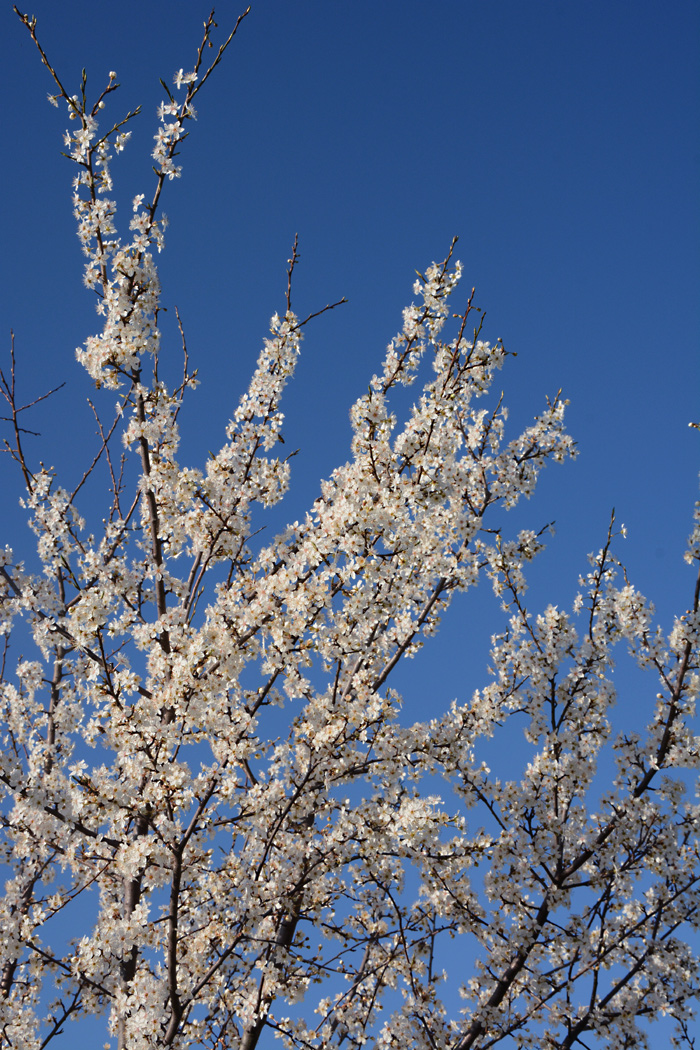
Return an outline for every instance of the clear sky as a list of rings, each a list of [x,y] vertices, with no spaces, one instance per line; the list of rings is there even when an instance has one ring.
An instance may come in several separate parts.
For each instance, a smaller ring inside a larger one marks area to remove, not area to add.
[[[487,316],[484,335],[516,352],[501,376],[514,427],[523,426],[560,387],[570,400],[569,429],[580,445],[578,461],[547,469],[539,491],[516,522],[537,527],[556,518],[557,533],[533,570],[532,607],[571,601],[587,553],[603,544],[612,506],[630,533],[619,549],[637,586],[655,600],[663,621],[690,602],[691,577],[682,557],[698,487],[700,434],[687,425],[700,417],[700,7],[696,0],[352,0],[254,0],[251,14],[198,102],[199,117],[182,151],[183,178],[167,185],[163,204],[171,223],[160,268],[166,307],[178,305],[202,383],[184,421],[183,462],[199,465],[220,439],[254,363],[271,314],[284,308],[285,267],[296,232],[302,253],[293,303],[303,316],[344,295],[350,302],[307,327],[301,363],[286,402],[288,448],[298,448],[288,517],[299,518],[318,492],[318,479],[347,457],[349,405],[364,389],[412,296],[413,271],[445,257],[454,234],[465,270],[462,307],[472,286]],[[98,329],[91,298],[82,285],[82,260],[71,213],[69,163],[59,155],[66,117],[45,102],[51,83],[25,30],[6,2],[0,14],[5,87],[0,314],[4,356],[11,326],[28,397],[67,379],[67,386],[27,423],[44,434],[30,449],[47,463],[64,464],[68,485],[80,477],[75,454],[80,433],[95,430],[84,404],[89,388],[74,360],[74,349]],[[125,219],[133,194],[153,190],[150,153],[163,80],[190,68],[208,6],[199,2],[31,0],[43,46],[66,84],[77,90],[83,65],[96,93],[114,68],[123,87],[110,102],[113,119],[142,102],[131,144],[112,168]],[[467,694],[485,681],[486,652],[469,668],[450,658],[466,638],[480,642],[494,626],[464,602],[437,641],[444,699]],[[19,547],[18,477],[0,460],[7,514],[2,541]],[[220,0],[216,15],[223,34],[242,10],[233,0]],[[179,363],[178,341],[166,320],[173,355]]]
[[[700,131],[700,8],[694,0],[573,2],[362,0],[258,0],[198,104],[199,118],[182,150],[183,178],[167,185],[163,206],[171,221],[161,267],[165,305],[178,305],[203,383],[190,405],[192,463],[213,448],[252,368],[271,313],[283,306],[286,260],[297,231],[302,251],[294,304],[303,315],[345,295],[350,303],[308,327],[300,370],[287,398],[287,442],[298,448],[290,515],[297,518],[316,494],[318,479],[347,457],[349,402],[362,392],[412,295],[413,272],[444,256],[455,234],[468,288],[487,312],[485,335],[518,353],[501,376],[515,425],[526,422],[560,386],[571,401],[569,426],[581,449],[576,463],[549,470],[528,512],[534,524],[557,518],[557,534],[541,564],[554,602],[568,599],[582,558],[602,542],[612,505],[630,532],[622,552],[638,585],[668,614],[686,588],[681,555],[697,490],[699,436],[687,423],[700,418]],[[5,87],[2,216],[2,322],[6,347],[13,327],[24,377],[50,385],[69,379],[44,417],[37,409],[32,422],[52,439],[40,455],[54,463],[87,421],[81,410],[88,388],[73,360],[73,350],[97,329],[93,305],[81,282],[82,260],[71,214],[69,163],[59,154],[65,117],[46,103],[50,78],[8,2],[0,15]],[[112,99],[112,116],[143,103],[129,148],[113,167],[118,199],[126,210],[135,192],[152,190],[149,154],[163,79],[190,65],[208,7],[198,4],[32,0],[41,40],[63,80],[77,90],[83,65],[95,92],[114,68],[123,87]],[[221,0],[216,15],[223,33],[241,10],[235,2]]]

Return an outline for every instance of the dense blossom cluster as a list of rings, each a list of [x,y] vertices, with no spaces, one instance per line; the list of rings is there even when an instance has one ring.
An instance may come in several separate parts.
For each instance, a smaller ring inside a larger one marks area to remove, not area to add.
[[[0,555],[0,629],[8,640],[0,687],[3,897],[0,903],[0,1045],[31,1050],[60,1043],[66,1019],[100,1015],[120,1050],[195,1046],[251,1050],[277,1040],[294,1049],[369,1045],[381,1050],[646,1045],[642,1021],[668,1014],[684,1038],[700,976],[688,933],[698,925],[698,808],[686,795],[687,772],[700,764],[692,723],[700,678],[698,589],[667,637],[654,625],[651,605],[630,585],[614,553],[614,532],[591,563],[571,614],[552,607],[532,617],[524,605],[525,567],[542,547],[541,533],[502,534],[497,511],[531,495],[543,466],[574,454],[558,398],[521,435],[508,439],[504,406],[482,407],[506,351],[483,340],[470,299],[451,337],[443,337],[462,268],[450,258],[427,269],[367,393],[353,405],[351,458],[325,481],[309,513],[268,544],[255,544],[253,511],[279,502],[288,486],[289,462],[279,458],[282,393],[295,368],[304,324],[290,308],[274,317],[250,384],[230,420],[222,447],[199,470],[180,461],[178,417],[193,374],[171,391],[151,367],[159,353],[157,252],[163,247],[159,200],[196,93],[232,38],[202,67],[213,24],[209,19],[194,71],[174,78],[185,98],[162,103],[155,152],[157,189],[149,205],[137,196],[126,243],[117,234],[108,151],[125,143],[124,121],[102,135],[96,121],[116,75],[93,107],[66,93],[42,52],[76,127],[65,143],[79,170],[74,198],[88,286],[97,290],[104,328],[77,355],[97,384],[119,391],[118,410],[102,449],[112,475],[111,508],[96,538],[50,470],[29,468],[18,428],[13,451],[24,473],[42,572],[31,572],[7,547]],[[455,592],[473,587],[485,574],[509,612],[508,628],[493,640],[490,683],[425,722],[407,725],[390,674],[435,631]],[[615,648],[626,647],[648,675],[654,700],[640,696],[637,728],[613,729]],[[529,757],[503,780],[483,761],[482,742],[516,733]],[[403,424],[394,409],[396,389],[423,379],[421,391]],[[12,629],[31,631],[36,655],[12,662]],[[110,447],[120,436],[139,476],[113,471]],[[700,563],[700,517],[687,556]]]

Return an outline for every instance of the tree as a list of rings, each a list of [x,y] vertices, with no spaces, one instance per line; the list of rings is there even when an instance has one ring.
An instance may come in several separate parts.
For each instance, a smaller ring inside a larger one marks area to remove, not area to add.
[[[111,424],[95,413],[101,440],[74,492],[63,489],[54,473],[29,461],[15,363],[1,379],[11,428],[7,448],[21,470],[42,572],[32,572],[6,547],[0,568],[4,649],[2,685],[2,861],[10,871],[0,911],[3,933],[0,986],[2,1046],[58,1046],[67,1019],[102,1014],[122,1050],[159,1046],[257,1047],[280,1039],[290,1047],[467,1048],[496,1046],[641,1046],[644,1020],[669,1013],[686,1045],[699,964],[686,939],[698,923],[698,808],[685,798],[686,772],[699,766],[691,720],[698,691],[699,575],[688,608],[665,637],[617,559],[614,517],[603,549],[591,559],[571,614],[550,607],[533,617],[525,607],[525,565],[542,549],[542,529],[507,535],[496,512],[530,495],[545,464],[574,454],[557,397],[522,434],[508,441],[502,400],[482,408],[507,351],[485,341],[473,294],[450,320],[449,304],[462,272],[452,253],[419,276],[401,326],[367,392],[352,406],[352,457],[326,481],[308,514],[270,542],[256,540],[257,511],[283,499],[291,465],[282,437],[281,395],[294,370],[305,324],[291,307],[297,244],[288,263],[285,313],[274,317],[254,374],[226,430],[226,441],[201,470],[180,465],[178,417],[196,384],[183,336],[182,380],[168,386],[160,360],[160,290],[154,256],[164,246],[160,204],[199,91],[223,56],[244,16],[206,64],[215,24],[209,17],[192,73],[178,72],[159,113],[153,196],[136,196],[128,236],[118,237],[109,161],[126,144],[131,113],[102,133],[96,119],[118,86],[114,74],[94,104],[66,90],[38,41],[35,21],[21,14],[73,122],[65,147],[77,167],[73,200],[91,288],[105,323],[77,355],[98,388],[118,398]],[[492,682],[448,710],[406,725],[391,673],[434,633],[455,592],[472,587],[488,577],[510,615],[492,645]],[[640,725],[612,732],[613,656],[626,646],[658,690],[654,703],[640,702]],[[513,730],[524,734],[530,758],[513,779],[499,780],[483,760],[482,742]],[[105,517],[93,535],[78,509],[80,492],[105,469],[109,487]],[[421,377],[422,391],[400,426],[394,399]],[[443,971],[458,959],[463,1005],[455,1007]],[[686,560],[700,563],[700,507]],[[13,631],[36,659],[16,658],[9,645]]]

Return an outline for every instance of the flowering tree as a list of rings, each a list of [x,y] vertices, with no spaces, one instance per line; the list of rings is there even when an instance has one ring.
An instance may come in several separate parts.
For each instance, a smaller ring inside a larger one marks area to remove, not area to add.
[[[120,1050],[165,1047],[255,1048],[280,1040],[289,1047],[435,1048],[645,1046],[644,1020],[668,1013],[689,1046],[689,1004],[698,989],[698,962],[684,938],[698,924],[698,810],[684,796],[687,769],[699,766],[690,724],[698,682],[699,587],[667,637],[653,624],[651,607],[629,582],[614,552],[615,529],[589,565],[571,615],[551,607],[533,617],[524,606],[525,565],[542,548],[541,533],[503,534],[493,513],[530,495],[545,464],[574,454],[558,398],[520,436],[506,440],[504,405],[482,406],[507,353],[484,341],[471,297],[444,336],[461,268],[452,258],[428,268],[368,390],[352,407],[352,457],[326,480],[308,514],[266,545],[254,540],[254,511],[278,503],[288,486],[289,458],[279,458],[282,390],[293,373],[304,326],[291,304],[296,245],[289,263],[285,313],[274,316],[249,387],[226,428],[224,444],[199,470],[180,463],[178,416],[196,383],[184,346],[183,380],[171,390],[158,372],[160,288],[153,255],[164,246],[159,204],[199,93],[245,17],[206,63],[215,23],[210,15],[192,73],[179,72],[159,111],[153,195],[135,197],[128,236],[117,236],[109,160],[128,140],[130,114],[103,133],[96,118],[118,85],[114,72],[95,104],[67,92],[37,40],[35,21],[21,14],[73,123],[64,143],[77,168],[72,200],[103,327],[76,355],[98,387],[117,394],[116,410],[80,483],[72,494],[26,454],[15,367],[1,377],[11,430],[6,446],[22,472],[42,572],[33,573],[6,547],[0,557],[2,628],[2,861],[7,879],[0,909],[0,1045],[28,1049],[60,1044],[66,1019],[102,1015]],[[486,574],[510,615],[504,632],[492,640],[491,683],[427,721],[406,725],[391,673],[434,632],[453,595]],[[655,700],[639,697],[640,726],[612,732],[613,654],[626,646],[647,674]],[[513,779],[498,780],[483,760],[480,743],[512,726],[522,733],[530,757]],[[105,517],[94,536],[78,510],[79,490],[105,468]],[[392,409],[395,393],[421,379],[423,389],[402,425]],[[10,642],[13,631],[37,656],[17,659]],[[700,563],[700,514],[686,560]]]

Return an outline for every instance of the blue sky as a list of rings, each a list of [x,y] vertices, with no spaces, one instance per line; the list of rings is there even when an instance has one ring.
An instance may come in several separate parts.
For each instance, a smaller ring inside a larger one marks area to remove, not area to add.
[[[284,306],[286,260],[298,232],[301,258],[293,301],[303,316],[344,295],[350,302],[308,326],[297,377],[287,394],[285,440],[297,455],[287,517],[299,518],[318,492],[318,481],[348,456],[348,406],[365,388],[412,297],[414,271],[444,257],[455,234],[464,270],[462,306],[473,284],[486,317],[484,335],[515,352],[501,378],[514,427],[523,426],[560,387],[570,400],[569,428],[581,448],[577,462],[547,469],[539,490],[516,521],[537,527],[556,518],[557,532],[532,570],[532,606],[570,603],[587,553],[603,544],[612,506],[630,534],[618,550],[637,586],[655,600],[663,622],[689,604],[692,577],[682,558],[697,489],[699,434],[687,424],[700,418],[700,6],[693,0],[564,0],[436,0],[431,5],[410,0],[258,0],[198,104],[199,118],[182,150],[183,178],[166,186],[164,209],[171,220],[161,267],[169,345],[180,369],[172,307],[178,305],[202,383],[184,418],[183,461],[199,465],[218,441],[250,374],[271,314]],[[82,285],[82,260],[70,208],[70,165],[60,154],[65,115],[46,104],[50,78],[8,2],[0,13],[5,87],[2,213],[2,354],[14,328],[21,380],[29,398],[66,379],[66,387],[26,422],[43,433],[29,451],[66,471],[65,485],[77,482],[94,426],[84,402],[90,387],[74,360],[74,349],[98,329],[93,303]],[[134,193],[151,191],[150,153],[163,80],[191,66],[207,4],[32,0],[41,41],[66,84],[77,90],[83,65],[95,92],[114,68],[123,86],[108,111],[115,118],[142,102],[129,149],[112,167],[124,218]],[[482,593],[459,604],[432,651],[440,667],[439,693],[445,701],[485,683],[487,635],[498,625],[498,606]],[[6,512],[2,540],[23,550],[18,477],[5,457],[0,463]],[[437,686],[427,652],[412,704]],[[240,6],[221,0],[216,11],[222,33],[234,24]]]
[[[697,490],[698,434],[686,425],[700,416],[699,324],[700,10],[695,2],[456,2],[262,2],[255,4],[221,67],[199,98],[199,119],[183,149],[183,179],[168,185],[163,206],[171,222],[161,266],[165,305],[178,305],[203,384],[189,407],[191,462],[213,448],[253,366],[270,314],[283,306],[286,261],[295,232],[301,240],[295,306],[304,314],[344,295],[350,303],[307,328],[303,357],[287,403],[287,443],[298,448],[289,514],[297,518],[316,493],[318,479],[347,457],[349,404],[364,388],[412,295],[413,272],[444,256],[455,234],[468,288],[487,314],[485,335],[518,353],[501,376],[514,424],[525,423],[560,386],[571,401],[568,424],[581,449],[576,463],[548,471],[529,512],[534,525],[556,518],[558,531],[540,567],[552,601],[566,601],[585,553],[602,543],[612,505],[630,532],[622,552],[635,580],[667,616],[688,593],[681,555]],[[67,386],[33,422],[51,441],[35,444],[36,456],[77,469],[71,450],[90,422],[82,407],[89,388],[73,361],[73,349],[97,328],[92,301],[80,282],[82,262],[70,209],[70,164],[59,154],[65,117],[45,102],[51,81],[9,4],[1,14],[6,87],[2,274],[4,343],[14,327],[23,375],[50,385],[68,379]],[[114,117],[142,102],[130,147],[112,169],[121,206],[152,185],[149,154],[163,78],[190,64],[207,10],[202,5],[154,2],[110,4],[33,0],[41,40],[64,81],[77,87],[83,65],[96,91],[114,68],[123,87],[112,99]],[[216,8],[221,31],[233,24],[240,7],[226,0]]]

